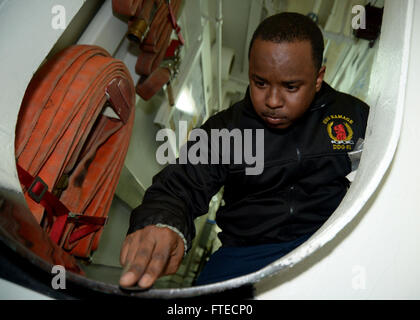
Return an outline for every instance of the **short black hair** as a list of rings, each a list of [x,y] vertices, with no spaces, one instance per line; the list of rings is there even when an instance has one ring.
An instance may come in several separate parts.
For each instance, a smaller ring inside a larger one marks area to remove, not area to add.
[[[315,22],[308,17],[299,13],[289,12],[284,12],[270,16],[262,21],[257,28],[254,33],[250,43],[248,55],[250,55],[253,44],[256,38],[263,40],[279,43],[285,42],[306,41],[304,40],[310,41],[312,48],[312,53],[315,67],[319,70],[321,67],[323,62],[324,40],[321,30]]]

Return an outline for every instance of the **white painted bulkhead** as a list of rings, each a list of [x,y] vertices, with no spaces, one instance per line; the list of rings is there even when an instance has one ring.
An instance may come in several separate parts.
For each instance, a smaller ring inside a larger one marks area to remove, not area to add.
[[[420,277],[419,260],[416,245],[419,241],[420,217],[418,213],[417,182],[420,176],[416,169],[417,143],[417,123],[420,119],[417,102],[420,97],[420,88],[415,76],[420,70],[419,62],[415,59],[420,55],[420,45],[415,37],[420,33],[420,0],[386,0],[382,35],[372,74],[367,102],[372,106],[365,151],[355,180],[343,203],[323,228],[307,242],[299,248],[273,264],[278,274],[266,278],[267,270],[273,271],[273,266],[249,276],[242,277],[243,281],[256,282],[257,299],[379,299],[420,298],[420,288],[417,284]],[[49,0],[25,1],[25,12],[21,11],[22,0],[2,0],[0,4],[0,62],[2,73],[10,76],[0,78],[0,84],[6,94],[0,95],[0,106],[3,115],[0,124],[1,150],[2,158],[0,172],[2,191],[22,200],[14,162],[14,129],[20,103],[29,80],[64,31],[51,28],[51,8],[57,3]],[[137,192],[142,193],[159,167],[153,162],[155,145],[141,144],[141,140],[153,141],[157,129],[153,124],[156,120],[156,112],[149,111],[161,107],[162,101],[159,97],[137,109],[136,121],[141,129],[134,132],[139,144],[136,152],[128,153],[125,167],[128,178],[136,177],[131,185]],[[87,28],[78,42],[101,45],[118,58],[122,59],[132,71],[135,61],[123,48],[124,42],[114,40],[125,33],[126,25],[101,8],[98,19]],[[66,8],[66,17],[69,23],[83,5],[85,1],[61,0],[61,4]],[[25,39],[15,37],[26,32],[12,27],[19,24],[23,28],[32,25]],[[236,84],[241,84],[244,69],[234,69]],[[192,44],[198,52],[209,51],[208,43]],[[127,193],[123,186],[119,186],[121,198]],[[136,165],[140,161],[148,162],[148,168]],[[211,96],[213,91],[213,85],[209,85]],[[13,18],[20,15],[19,21]],[[241,65],[246,64],[242,57]]]

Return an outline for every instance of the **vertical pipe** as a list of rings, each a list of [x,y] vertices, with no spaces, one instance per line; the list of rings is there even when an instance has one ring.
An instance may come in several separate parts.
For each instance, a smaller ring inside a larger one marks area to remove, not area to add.
[[[222,8],[222,0],[218,0],[217,15],[216,19],[217,33],[216,39],[218,52],[217,53],[217,89],[218,109],[222,111],[222,27],[223,23]]]
[[[248,52],[250,43],[254,32],[260,23],[264,6],[262,2],[258,1],[251,1],[248,19],[248,25],[246,42],[244,45],[244,50],[242,66],[242,72],[245,76],[244,78],[248,79]],[[245,84],[248,85],[248,82]]]
[[[312,12],[316,14],[318,16],[319,16],[323,0],[315,0],[313,7],[313,8]]]

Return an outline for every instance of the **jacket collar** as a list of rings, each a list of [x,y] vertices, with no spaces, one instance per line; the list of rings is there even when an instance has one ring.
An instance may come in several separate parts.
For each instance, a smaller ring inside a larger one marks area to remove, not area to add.
[[[309,111],[314,111],[325,107],[325,106],[329,105],[335,101],[335,99],[337,91],[324,81],[319,92],[317,92],[312,103],[308,110]]]

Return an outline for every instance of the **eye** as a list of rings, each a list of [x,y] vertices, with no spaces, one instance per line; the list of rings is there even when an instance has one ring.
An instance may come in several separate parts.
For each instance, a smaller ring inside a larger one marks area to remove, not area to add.
[[[266,82],[262,80],[255,79],[254,82],[256,86],[260,88],[264,88],[266,86]]]
[[[293,92],[297,91],[299,88],[298,86],[289,84],[286,84],[285,87],[288,91]]]

